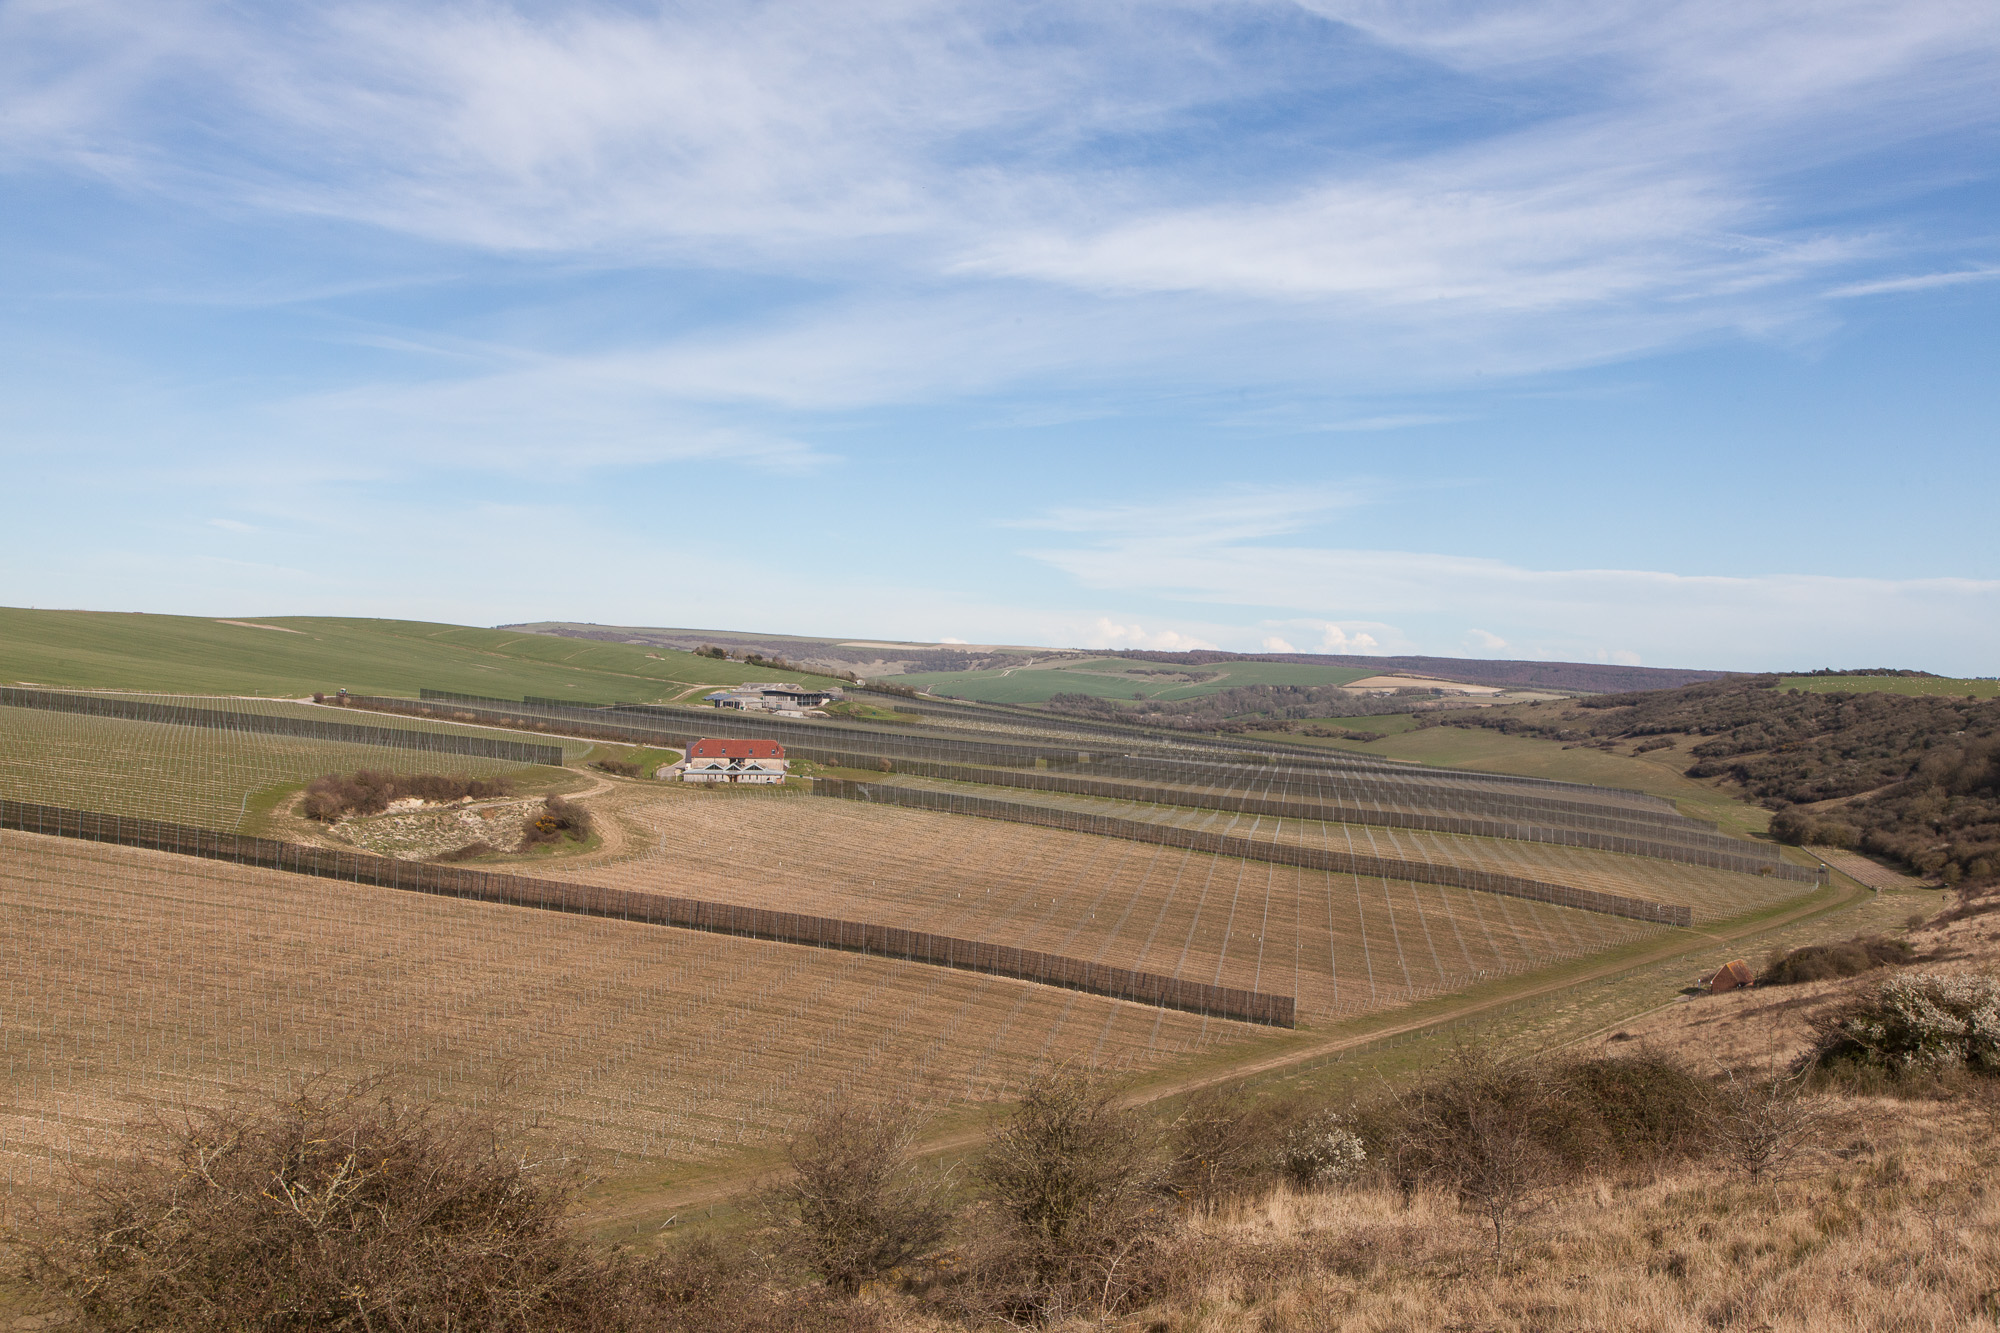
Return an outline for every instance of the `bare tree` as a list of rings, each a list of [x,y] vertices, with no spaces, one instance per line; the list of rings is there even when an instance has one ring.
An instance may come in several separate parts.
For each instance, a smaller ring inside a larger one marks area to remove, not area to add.
[[[1497,1060],[1474,1048],[1460,1050],[1442,1075],[1400,1103],[1405,1169],[1450,1185],[1465,1208],[1478,1216],[1490,1232],[1496,1269],[1504,1262],[1507,1242],[1522,1216],[1533,1209],[1562,1176],[1561,1163],[1548,1142],[1553,1123],[1561,1111],[1550,1091],[1549,1071],[1534,1063]]]
[[[1829,1101],[1806,1090],[1807,1069],[1794,1072],[1767,1070],[1755,1075],[1731,1070],[1720,1089],[1711,1124],[1716,1144],[1735,1166],[1752,1177],[1784,1174],[1801,1158],[1817,1153],[1834,1111]]]
[[[919,1122],[909,1106],[872,1107],[841,1101],[822,1107],[802,1125],[788,1146],[792,1177],[767,1192],[766,1207],[792,1226],[784,1248],[790,1256],[841,1292],[856,1293],[864,1283],[924,1255],[944,1238],[950,1217],[942,1175],[921,1173],[911,1159]]]
[[[1206,1207],[1244,1187],[1262,1165],[1266,1153],[1254,1105],[1240,1087],[1200,1089],[1190,1096],[1169,1129],[1167,1175],[1171,1188],[1183,1200],[1198,1207]]]

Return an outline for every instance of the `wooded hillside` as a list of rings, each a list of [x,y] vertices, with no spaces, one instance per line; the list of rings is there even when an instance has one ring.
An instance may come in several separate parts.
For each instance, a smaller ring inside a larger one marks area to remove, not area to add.
[[[1895,858],[1923,872],[1941,874],[1948,883],[2000,874],[2000,700],[1901,695],[1881,692],[1823,693],[1779,689],[1776,676],[1733,678],[1670,690],[1600,696],[1568,704],[1442,713],[1425,717],[1425,724],[1489,728],[1512,734],[1608,747],[1632,739],[1646,747],[1684,737],[1693,740],[1688,776],[1720,780],[1778,813],[1771,830],[1783,840],[1860,848]]]

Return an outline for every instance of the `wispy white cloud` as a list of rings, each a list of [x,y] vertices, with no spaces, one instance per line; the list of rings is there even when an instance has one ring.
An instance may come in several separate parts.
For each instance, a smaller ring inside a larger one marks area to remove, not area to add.
[[[1301,509],[1246,527],[1233,504],[1223,503],[1205,520],[1203,501],[1162,506],[1156,522],[1138,507],[1120,509],[1095,533],[1072,517],[1060,529],[1085,540],[1026,552],[1098,595],[1156,599],[1167,605],[1263,608],[1294,616],[1322,616],[1340,625],[1376,619],[1438,654],[1511,645],[1522,656],[1590,659],[1600,654],[1638,653],[1646,660],[1752,666],[1851,654],[1861,645],[1877,644],[1884,661],[1920,641],[1949,666],[1964,669],[2000,657],[2000,581],[1958,578],[1878,579],[1779,573],[1720,576],[1631,569],[1532,569],[1495,559],[1436,553],[1278,544],[1265,539],[1310,517]]]
[[[1172,1],[1097,11],[881,0],[830,9],[763,4],[654,11],[585,3],[549,10],[431,5],[298,6],[281,21],[232,7],[181,0],[141,11],[106,3],[13,5],[0,29],[16,54],[0,115],[0,141],[18,157],[124,165],[132,180],[241,207],[342,217],[471,247],[594,256],[606,262],[661,260],[957,278],[998,273],[1095,293],[1187,292],[1325,305],[1318,318],[1355,318],[1359,308],[1524,313],[1625,302],[1728,300],[1840,267],[1886,243],[1792,223],[1764,178],[1808,153],[1854,151],[1859,132],[1878,143],[1996,114],[1990,71],[2000,26],[1990,8],[1940,0],[1861,0],[1745,7],[1712,0],[1600,5],[1534,0],[1497,4],[1308,0],[1329,51],[1369,43],[1470,77],[1548,82],[1551,109],[1483,133],[1420,138],[1393,154],[1294,152],[1229,180],[1168,152],[1151,168],[1094,151],[1099,138],[1156,136],[1309,86],[1313,67],[1286,68],[1232,46],[1228,25],[1203,6]],[[1253,23],[1289,5],[1241,8],[1229,23]],[[1368,95],[1368,65],[1339,74]]]
[[[1835,298],[1845,298],[1933,289],[2000,279],[2000,267],[1980,267],[1882,279],[1850,284],[1831,289],[1826,295]]]
[[[1164,651],[1190,651],[1200,649],[1215,649],[1218,645],[1206,639],[1168,628],[1149,631],[1143,625],[1118,623],[1107,617],[1100,617],[1090,627],[1076,647],[1111,649],[1116,648]]]

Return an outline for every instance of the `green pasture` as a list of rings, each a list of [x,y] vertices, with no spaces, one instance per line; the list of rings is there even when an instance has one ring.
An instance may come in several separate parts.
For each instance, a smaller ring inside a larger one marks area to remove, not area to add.
[[[1189,673],[1212,674],[1210,679],[1190,682],[1157,673],[1170,665],[1115,658],[1103,658],[977,671],[916,673],[892,678],[894,683],[905,684],[944,696],[989,702],[1023,704],[1043,703],[1055,693],[1076,693],[1128,701],[1141,691],[1148,699],[1179,700],[1257,684],[1313,686],[1345,684],[1377,673],[1365,669],[1268,662],[1224,662],[1186,669]]]
[[[1913,696],[1935,696],[1991,698],[2000,697],[2000,680],[1953,678],[1864,676],[1838,677],[1793,676],[1780,678],[1780,688],[1807,692],[1836,693],[1884,692]]]
[[[242,616],[233,618],[279,628],[253,628],[201,617],[0,608],[0,684],[30,683],[62,688],[119,689],[177,693],[300,696],[316,691],[415,696],[422,687],[514,698],[527,694],[592,702],[666,702],[701,689],[771,677],[771,668],[715,660],[669,649],[423,622],[368,619]],[[822,678],[783,673],[803,681]]]

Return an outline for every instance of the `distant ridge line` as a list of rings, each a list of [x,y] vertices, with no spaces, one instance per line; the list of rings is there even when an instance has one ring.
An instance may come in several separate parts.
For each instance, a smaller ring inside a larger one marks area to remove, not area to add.
[[[1472,684],[1528,686],[1598,693],[1615,693],[1669,689],[1748,673],[1711,670],[1525,660],[1471,659],[1424,656],[1381,656],[1292,653],[1249,654],[1204,650],[1177,651],[1109,650],[1103,656],[1169,664],[1204,666],[1235,661],[1369,668],[1379,674],[1409,674]]]

